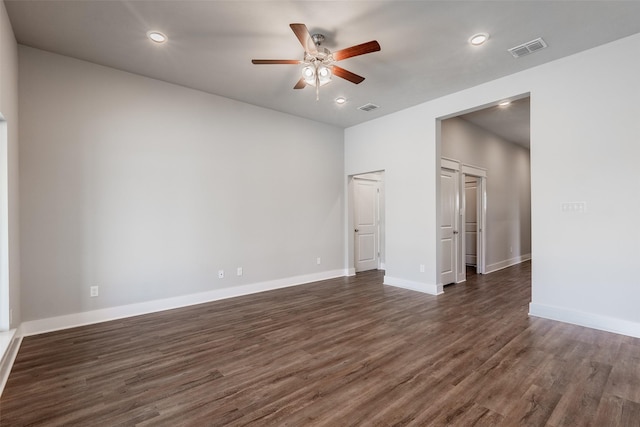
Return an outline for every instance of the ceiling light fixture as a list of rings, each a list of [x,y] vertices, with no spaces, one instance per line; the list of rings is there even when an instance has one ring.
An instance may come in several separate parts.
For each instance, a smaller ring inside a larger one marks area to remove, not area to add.
[[[302,77],[305,83],[316,88],[316,99],[319,100],[319,87],[323,86],[331,82],[332,74],[330,62],[312,57],[313,58],[306,59],[304,63],[305,65],[302,69]]]
[[[165,43],[167,40],[167,36],[160,32],[156,31],[151,31],[147,32],[147,37],[152,41],[159,44]]]
[[[479,46],[483,44],[489,39],[489,35],[485,33],[479,33],[474,35],[469,39],[469,43],[475,46]]]
[[[507,106],[511,104],[511,101],[507,100],[500,102],[498,105],[502,107],[503,107]]]
[[[335,99],[335,102],[340,105],[341,105],[347,102],[346,98],[342,97],[339,97]]]
[[[331,82],[332,76],[336,76],[356,84],[361,83],[365,78],[333,64],[345,59],[370,53],[380,51],[380,44],[375,40],[332,52],[321,46],[326,37],[321,34],[311,34],[305,24],[297,23],[291,23],[290,27],[304,48],[304,60],[280,59],[253,59],[252,64],[302,64],[301,77],[293,89],[302,89],[308,85],[316,88],[316,100],[319,101],[319,87]]]

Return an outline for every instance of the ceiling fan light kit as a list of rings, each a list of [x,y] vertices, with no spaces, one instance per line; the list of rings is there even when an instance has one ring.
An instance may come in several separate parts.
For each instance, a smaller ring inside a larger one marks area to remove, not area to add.
[[[381,50],[378,42],[374,40],[369,42],[347,48],[331,53],[327,48],[321,47],[321,43],[325,40],[325,36],[321,34],[310,34],[305,24],[293,23],[290,27],[304,48],[304,60],[274,60],[254,59],[251,63],[260,65],[269,64],[302,64],[301,77],[293,89],[301,89],[308,85],[316,88],[316,100],[319,100],[319,88],[331,82],[334,75],[356,84],[361,83],[365,78],[337,66],[335,62],[352,57],[374,52]]]
[[[320,63],[315,62],[304,66],[302,70],[302,76],[306,84],[316,87],[323,86],[331,81],[332,74],[330,68]]]

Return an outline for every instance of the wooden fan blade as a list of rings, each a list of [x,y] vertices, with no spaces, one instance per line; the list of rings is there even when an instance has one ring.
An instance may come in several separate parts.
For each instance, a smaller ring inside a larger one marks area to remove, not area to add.
[[[353,83],[358,84],[365,80],[365,78],[335,65],[334,65],[332,70],[334,75],[347,80]]]
[[[259,59],[253,59],[252,62],[254,64],[299,64],[303,62],[299,60],[279,60]]]
[[[370,53],[382,50],[378,42],[374,40],[369,42],[347,48],[338,51],[333,53],[333,57],[335,61],[339,61],[348,58],[369,53]]]
[[[306,85],[304,78],[301,78],[294,87],[294,89],[303,89]]]
[[[313,54],[317,54],[317,49],[315,44],[305,24],[297,23],[293,23],[289,25],[307,53]]]

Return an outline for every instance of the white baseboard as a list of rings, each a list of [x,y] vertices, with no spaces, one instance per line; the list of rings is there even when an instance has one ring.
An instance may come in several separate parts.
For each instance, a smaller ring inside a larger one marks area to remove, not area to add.
[[[334,270],[274,280],[198,293],[151,301],[107,308],[23,322],[21,326],[21,332],[23,336],[33,335],[81,326],[172,309],[261,292],[339,277],[344,277],[347,270]]]
[[[640,323],[589,313],[577,311],[559,307],[537,304],[532,302],[529,306],[529,315],[572,324],[634,337],[640,338]]]
[[[386,285],[393,286],[416,291],[433,295],[439,295],[443,293],[443,286],[440,284],[436,285],[406,280],[385,275],[383,284]]]
[[[16,334],[16,330],[15,329],[8,331],[4,332],[0,332],[0,361],[4,360],[4,356],[9,348],[13,339]]]
[[[356,275],[356,271],[355,268],[349,268],[348,270],[347,268],[346,275],[348,277],[354,276]]]
[[[9,331],[0,333],[0,396],[1,396],[12,368],[20,346],[22,339],[21,335],[14,329]]]
[[[531,254],[525,254],[520,256],[509,259],[492,264],[486,266],[486,270],[484,274],[491,273],[526,261],[531,260]]]

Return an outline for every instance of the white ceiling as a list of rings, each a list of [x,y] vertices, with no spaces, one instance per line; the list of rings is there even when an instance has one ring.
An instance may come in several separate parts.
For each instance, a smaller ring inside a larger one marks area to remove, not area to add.
[[[530,98],[526,97],[521,99],[516,100],[505,106],[497,105],[461,115],[457,117],[472,123],[497,135],[509,141],[530,149]]]
[[[627,36],[640,32],[640,1],[231,1],[22,1],[4,0],[18,43],[173,83],[276,110],[342,127],[346,127]],[[320,101],[316,102],[314,89],[292,90],[300,71],[298,65],[252,65],[251,59],[300,59],[303,49],[288,25],[295,22],[305,23],[312,33],[319,32],[326,36],[325,47],[335,50],[376,39],[381,44],[381,51],[341,61],[339,66],[366,77],[358,86],[337,77],[320,91]],[[550,47],[516,60],[507,52],[508,48],[527,42],[542,36]],[[152,28],[169,35],[169,43],[154,46],[145,36]],[[482,47],[471,47],[466,40],[476,32],[488,32],[492,38]],[[379,109],[369,112],[359,111],[356,107],[370,102],[379,105]],[[339,107],[333,102],[337,96],[345,96],[349,102]]]

